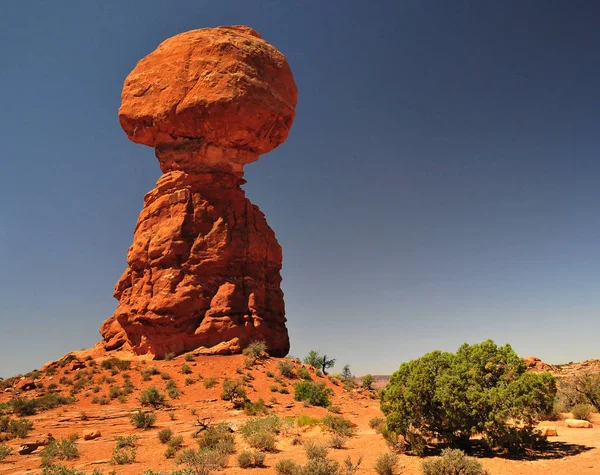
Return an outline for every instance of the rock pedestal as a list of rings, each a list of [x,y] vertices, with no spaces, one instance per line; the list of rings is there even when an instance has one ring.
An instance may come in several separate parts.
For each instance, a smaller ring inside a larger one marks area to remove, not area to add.
[[[249,27],[219,27],[188,32],[167,40],[139,63],[125,81],[119,119],[130,140],[154,147],[163,173],[154,189],[147,194],[134,233],[134,241],[127,254],[128,267],[117,284],[114,295],[119,301],[116,311],[100,328],[106,350],[125,348],[140,354],[150,353],[160,358],[169,353],[181,353],[197,349],[208,354],[227,354],[239,352],[252,341],[265,340],[270,354],[283,357],[289,349],[280,272],[283,252],[262,212],[244,197],[243,166],[284,142],[293,121],[297,92],[286,58]]]

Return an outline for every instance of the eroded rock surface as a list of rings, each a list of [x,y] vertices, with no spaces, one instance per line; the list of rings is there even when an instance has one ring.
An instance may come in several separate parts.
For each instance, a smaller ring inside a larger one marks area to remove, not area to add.
[[[181,34],[167,40],[140,62],[125,80],[119,117],[121,125],[131,140],[154,147],[163,173],[154,189],[147,194],[134,233],[134,241],[127,254],[128,266],[114,289],[119,302],[116,312],[100,327],[106,349],[128,348],[139,354],[152,353],[158,357],[197,349],[201,352],[226,354],[239,352],[252,341],[265,340],[272,355],[284,356],[289,349],[280,272],[283,252],[262,212],[246,199],[243,189],[243,166],[281,144],[287,136],[294,118],[297,90],[285,57],[249,27],[236,26],[201,29]]]

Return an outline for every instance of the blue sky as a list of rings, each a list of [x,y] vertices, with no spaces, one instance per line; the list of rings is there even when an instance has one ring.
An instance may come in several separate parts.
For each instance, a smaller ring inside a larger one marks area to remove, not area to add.
[[[498,343],[510,342],[521,355],[536,355],[554,364],[600,356],[600,237],[600,61],[599,3],[586,1],[517,1],[485,2],[414,0],[372,2],[274,1],[42,1],[4,1],[0,17],[0,91],[3,170],[0,179],[0,377],[28,371],[71,350],[89,347],[99,340],[98,327],[117,307],[111,290],[126,266],[125,257],[144,195],[161,175],[152,149],[128,141],[116,120],[123,80],[136,63],[169,36],[195,28],[246,23],[287,55],[299,89],[297,116],[287,143],[246,168],[246,195],[264,211],[284,250],[283,283],[293,355],[302,356],[314,347],[338,359],[338,369],[348,362],[356,374],[393,372],[400,363],[435,349],[455,350],[461,343],[493,338]]]

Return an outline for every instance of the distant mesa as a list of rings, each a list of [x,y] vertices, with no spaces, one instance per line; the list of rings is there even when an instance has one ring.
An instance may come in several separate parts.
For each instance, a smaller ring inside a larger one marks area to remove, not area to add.
[[[281,281],[282,250],[262,212],[245,198],[243,189],[243,167],[281,144],[287,137],[295,116],[297,90],[287,59],[255,31],[245,26],[223,26],[190,31],[165,40],[157,49],[141,60],[125,80],[118,119],[130,140],[153,147],[163,173],[154,189],[146,194],[127,257],[128,266],[116,285],[114,294],[119,303],[113,315],[101,326],[102,346],[107,350],[123,349],[160,358],[169,353],[177,354],[194,350],[210,354],[238,353],[253,340],[265,340],[272,356],[284,356],[290,351]]]

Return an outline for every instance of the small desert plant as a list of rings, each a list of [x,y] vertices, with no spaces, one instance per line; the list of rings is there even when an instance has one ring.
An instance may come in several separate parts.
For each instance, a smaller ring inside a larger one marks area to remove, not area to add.
[[[184,358],[186,362],[189,362],[194,361],[194,355],[191,353],[187,353]]]
[[[142,405],[149,405],[154,407],[158,407],[164,404],[165,395],[158,390],[155,386],[150,386],[152,387],[147,388],[142,391],[140,395],[139,400]]]
[[[164,354],[164,360],[166,361],[170,361],[174,359],[176,355],[172,352],[171,352]]]
[[[142,379],[145,381],[149,380],[153,375],[157,375],[161,373],[160,372],[159,369],[155,366],[150,366],[152,367],[142,369],[140,373],[141,373]]]
[[[467,475],[486,475],[489,473],[484,470],[479,462],[471,457],[467,457],[460,449],[450,449],[443,449],[441,457],[437,457],[424,461],[421,466],[423,475],[452,475],[456,474]]]
[[[307,401],[310,405],[326,407],[330,405],[329,395],[332,393],[331,389],[327,388],[324,382],[301,381],[294,385],[294,396],[296,401]]]
[[[187,377],[185,380],[185,385],[188,386],[195,384],[196,380],[195,378],[191,377]]]
[[[203,380],[203,384],[206,389],[209,389],[213,387],[217,384],[217,379],[213,377],[210,377]]]
[[[210,427],[205,431],[202,434],[197,440],[198,445],[200,449],[216,450],[218,449],[222,450],[226,453],[233,453],[235,450],[235,440],[233,435],[230,431],[226,424],[222,423],[216,426]],[[232,446],[234,450],[231,450]]]
[[[576,404],[571,410],[572,413],[575,419],[585,420],[590,421],[591,415],[594,411],[594,407],[589,404]]]
[[[336,414],[340,414],[342,412],[340,407],[336,405],[337,406],[332,406],[328,407],[328,411]]]
[[[7,431],[12,437],[19,438],[23,439],[27,437],[29,433],[33,428],[33,422],[26,419],[13,419],[8,422]]]
[[[369,420],[369,427],[373,429],[378,432],[381,432],[381,429],[386,426],[386,422],[385,418],[381,417],[374,417]]]
[[[174,380],[170,380],[166,387],[167,393],[168,396],[172,399],[178,399],[182,393],[182,392],[177,386]]]
[[[181,367],[181,373],[184,374],[191,374],[192,372],[192,370],[190,366],[189,365],[184,363]]]
[[[265,431],[261,431],[251,435],[246,439],[250,446],[251,446],[262,451],[272,452],[276,450],[276,445],[277,439],[275,434],[271,432]]]
[[[253,362],[260,359],[265,355],[267,348],[266,342],[262,341],[257,341],[248,345],[243,351],[243,355]]]
[[[180,449],[183,445],[183,436],[181,435],[176,435],[178,436],[173,436],[167,443],[168,447],[173,449],[176,451]]]
[[[308,459],[314,459],[318,458],[325,459],[328,453],[328,449],[327,445],[321,443],[317,443],[309,439],[303,446],[306,453]]]
[[[4,460],[7,457],[12,454],[13,450],[13,449],[5,444],[0,444],[0,462]]]
[[[177,463],[186,467],[187,471],[182,472],[186,474],[199,475],[208,475],[214,471],[223,468],[227,465],[227,454],[215,450],[203,449],[196,451],[192,449],[185,449],[177,458]]]
[[[345,475],[352,475],[356,472],[357,472],[363,460],[362,456],[359,457],[355,465],[353,462],[349,454],[344,461],[344,469]]]
[[[309,460],[308,460],[307,464],[302,467],[298,474],[301,475],[339,475],[339,466],[338,462],[325,458],[314,458]]]
[[[307,369],[306,367],[302,366],[300,367],[299,367],[297,371],[298,375],[301,379],[311,381],[312,379],[312,377],[310,373]]]
[[[251,419],[242,426],[240,428],[241,435],[246,439],[253,434],[265,431],[277,434],[280,432],[283,422],[279,416],[275,415],[270,415],[263,418],[255,418]]]
[[[41,467],[46,467],[51,466],[56,459],[61,460],[72,460],[79,457],[79,453],[77,445],[77,440],[78,436],[72,433],[69,437],[53,440],[40,452],[41,462]]]
[[[277,475],[295,475],[299,473],[300,468],[297,463],[290,459],[282,459],[277,462],[275,468]]]
[[[322,421],[324,425],[337,434],[345,436],[351,436],[355,433],[356,429],[355,425],[350,421],[340,416],[330,415],[332,414],[327,414]]]
[[[110,370],[115,369],[124,371],[130,369],[131,361],[124,360],[120,360],[119,358],[114,357],[103,361],[100,365],[101,369],[105,369]]]
[[[245,450],[238,455],[238,464],[240,468],[263,467],[264,465],[265,454],[259,451],[249,451]]]
[[[347,440],[346,436],[340,434],[334,433],[331,437],[329,443],[330,447],[336,449],[343,449],[345,446]]]
[[[375,379],[371,374],[367,374],[362,378],[361,387],[365,389],[370,390],[372,389],[372,386],[375,381]]]
[[[245,413],[251,416],[255,416],[268,413],[268,409],[264,402],[263,398],[259,398],[256,402],[249,401],[245,403],[244,408]]]
[[[294,377],[294,366],[291,362],[283,360],[284,361],[279,361],[278,366],[278,368],[280,372],[283,377],[292,378]]]
[[[118,436],[116,439],[116,445],[113,450],[111,462],[114,465],[119,465],[130,464],[135,462],[136,452],[136,436]]]
[[[223,380],[223,389],[221,395],[221,399],[232,402],[235,407],[242,407],[246,399],[246,392],[241,381],[237,380]]]
[[[135,428],[148,430],[153,426],[156,420],[156,416],[153,412],[145,413],[140,410],[134,412],[130,417],[130,422]]]
[[[173,431],[169,428],[165,428],[165,429],[160,430],[157,435],[160,442],[164,444],[165,444],[170,441],[173,435]]]
[[[137,436],[131,435],[129,436],[117,436],[115,440],[116,444],[116,448],[121,449],[119,448],[130,447],[136,447]]]
[[[321,421],[320,419],[307,415],[301,415],[296,417],[295,422],[296,424],[299,428],[310,427],[314,426],[320,423]]]
[[[378,456],[374,466],[374,470],[380,475],[393,475],[395,467],[397,463],[397,455],[390,453],[386,453]]]
[[[267,370],[265,374],[266,374],[266,376],[270,378],[274,377],[274,373],[272,372],[273,371]]]
[[[277,392],[279,388],[278,387],[277,385],[273,384],[274,385],[270,385],[269,388],[271,392]]]

